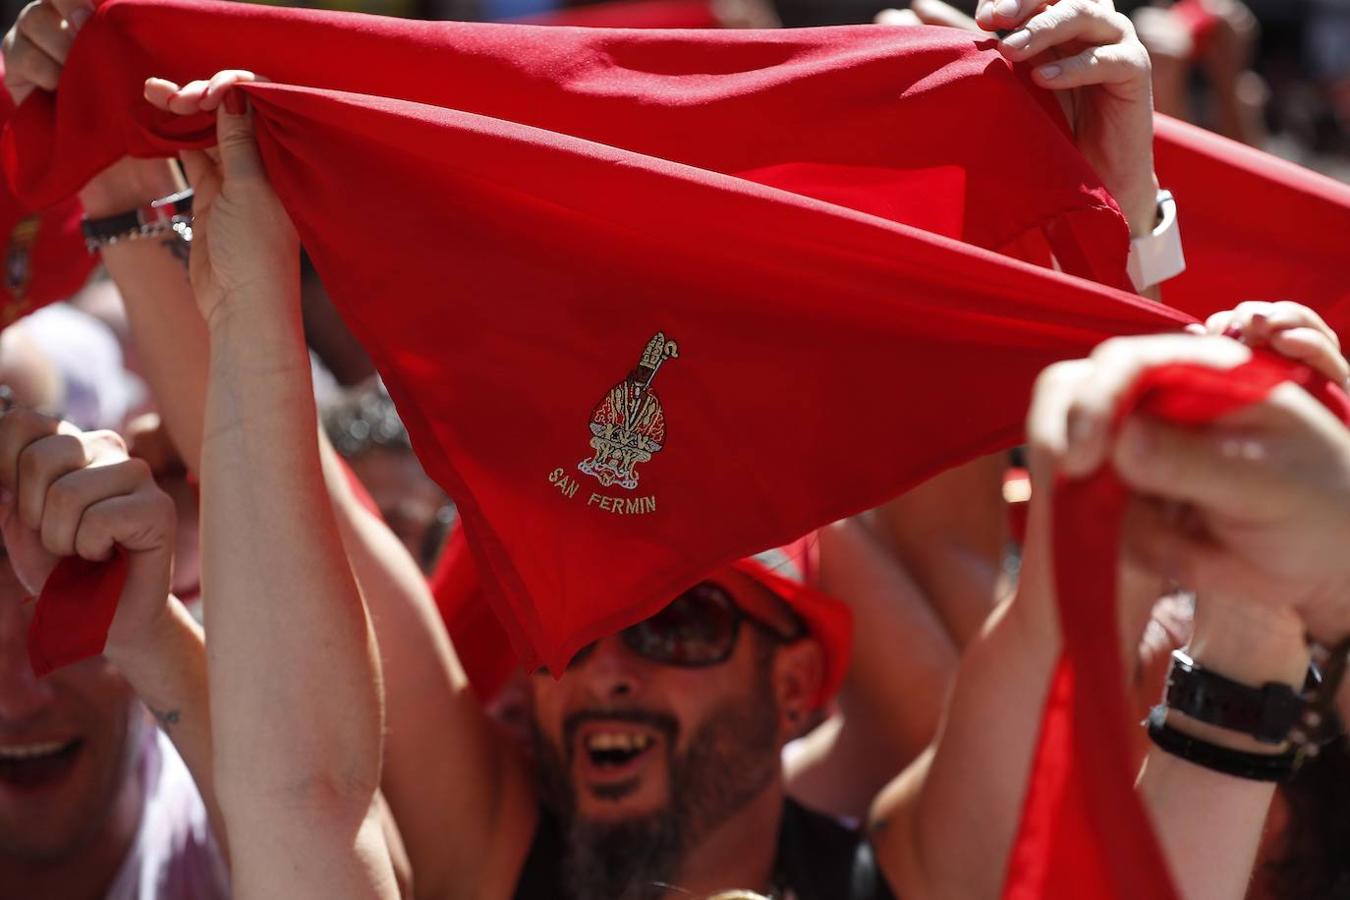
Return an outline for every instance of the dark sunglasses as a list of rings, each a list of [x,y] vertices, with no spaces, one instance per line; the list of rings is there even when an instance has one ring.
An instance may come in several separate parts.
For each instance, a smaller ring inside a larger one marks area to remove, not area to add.
[[[726,662],[735,650],[742,622],[746,621],[782,643],[791,643],[807,635],[806,625],[788,609],[783,610],[792,620],[787,626],[765,621],[744,611],[721,585],[705,580],[681,594],[659,613],[623,630],[619,636],[627,648],[644,659],[668,665],[691,668],[714,666]],[[596,644],[590,644],[573,657],[569,669],[579,665],[591,654]]]

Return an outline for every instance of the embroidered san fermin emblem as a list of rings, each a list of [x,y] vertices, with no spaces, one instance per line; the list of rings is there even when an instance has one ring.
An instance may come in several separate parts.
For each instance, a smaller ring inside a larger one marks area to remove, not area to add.
[[[666,439],[665,414],[659,399],[651,387],[658,371],[666,360],[678,358],[678,345],[659,331],[649,342],[637,366],[624,381],[613,387],[593,410],[589,426],[592,435],[590,443],[595,455],[578,463],[579,471],[594,477],[607,488],[615,485],[630,490],[635,489],[639,481],[637,465],[648,462],[662,449]]]

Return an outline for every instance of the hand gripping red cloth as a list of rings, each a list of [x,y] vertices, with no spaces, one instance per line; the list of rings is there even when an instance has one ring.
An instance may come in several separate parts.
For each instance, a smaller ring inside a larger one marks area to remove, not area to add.
[[[1125,692],[1116,613],[1117,560],[1127,489],[1108,466],[1090,477],[1056,483],[1053,516],[1053,550],[1056,593],[1064,647],[1051,683],[1018,839],[1013,851],[1004,896],[1010,900],[1058,898],[1080,900],[1172,900],[1177,897],[1164,856],[1133,786],[1135,775],[1129,757],[1131,717]],[[1164,365],[1145,372],[1117,406],[1116,423],[1133,412],[1183,424],[1201,425],[1264,399],[1276,386],[1289,381],[1305,389],[1343,421],[1350,424],[1350,397],[1308,367],[1259,352],[1245,364],[1227,371],[1190,364]]]
[[[424,23],[231,4],[115,0],[103,6],[75,42],[59,96],[34,95],[5,136],[6,162],[25,195],[57,197],[127,150],[146,155],[213,139],[211,119],[161,116],[140,99],[145,75],[186,79],[240,64],[290,82],[247,86],[264,163],[337,305],[377,362],[428,471],[456,498],[487,593],[523,661],[560,670],[579,647],[648,616],[708,571],[890,497],[945,467],[1018,441],[1028,388],[1041,368],[1113,335],[1174,328],[1188,319],[1163,307],[897,223],[905,218],[992,248],[1036,234],[1079,271],[1124,271],[1122,223],[1048,109],[995,52],[956,32],[866,28],[764,33],[620,31]]]

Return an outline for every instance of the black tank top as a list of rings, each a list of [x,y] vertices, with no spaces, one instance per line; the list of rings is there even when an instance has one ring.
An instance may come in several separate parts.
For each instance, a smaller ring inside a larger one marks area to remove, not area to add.
[[[775,897],[789,891],[795,900],[895,900],[876,862],[871,846],[859,833],[787,799],[784,808],[777,849],[774,880]],[[554,818],[541,811],[541,818],[515,892],[515,900],[569,900],[561,893],[563,842],[560,826]]]

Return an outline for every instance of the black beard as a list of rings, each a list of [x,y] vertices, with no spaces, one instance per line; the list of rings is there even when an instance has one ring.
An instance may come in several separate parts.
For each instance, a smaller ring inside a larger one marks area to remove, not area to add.
[[[719,705],[693,736],[688,750],[675,757],[679,725],[669,716],[633,710],[588,711],[570,716],[564,724],[564,747],[558,748],[535,729],[534,740],[541,802],[558,818],[564,836],[563,889],[568,900],[659,900],[678,879],[686,852],[745,806],[772,782],[779,770],[777,720],[769,667],[762,665],[754,690]],[[577,817],[575,792],[570,775],[575,732],[582,723],[593,720],[641,722],[665,733],[671,788],[671,803],[652,814],[617,822],[595,822]]]

